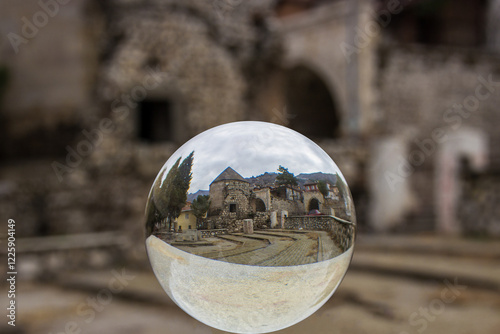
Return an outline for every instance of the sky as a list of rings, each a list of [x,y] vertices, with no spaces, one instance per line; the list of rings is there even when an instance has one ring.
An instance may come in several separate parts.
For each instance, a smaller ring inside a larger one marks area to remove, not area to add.
[[[223,171],[229,166],[245,178],[260,175],[266,172],[277,172],[279,165],[286,167],[293,174],[321,172],[326,173],[338,173],[341,178],[345,180],[337,166],[329,156],[315,143],[301,134],[285,127],[271,123],[259,122],[236,122],[222,125],[208,130],[194,137],[178,149],[167,161],[160,171],[169,170],[178,158],[182,157],[180,162],[194,150],[194,159],[192,169],[193,178],[188,192],[193,193],[199,190],[208,190],[211,182]],[[168,174],[164,173],[162,183]]]

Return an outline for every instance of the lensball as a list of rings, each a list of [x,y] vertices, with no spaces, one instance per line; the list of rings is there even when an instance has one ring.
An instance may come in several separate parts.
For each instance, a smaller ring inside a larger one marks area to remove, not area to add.
[[[345,179],[336,164],[317,144],[299,133],[282,126],[261,122],[236,122],[216,127],[199,134],[179,148],[162,167],[151,188],[146,209],[145,227],[147,252],[154,272],[162,287],[174,302],[186,312],[198,320],[217,329],[237,333],[265,333],[282,329],[301,321],[319,309],[335,292],[346,272],[352,256],[356,229],[356,222],[353,201]]]

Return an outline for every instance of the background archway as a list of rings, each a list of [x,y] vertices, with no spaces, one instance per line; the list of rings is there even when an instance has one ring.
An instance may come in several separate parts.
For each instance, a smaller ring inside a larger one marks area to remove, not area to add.
[[[285,97],[289,122],[289,126],[293,129],[313,139],[330,138],[335,138],[340,135],[339,130],[340,120],[335,102],[328,87],[322,79],[313,71],[304,65],[299,65],[287,71],[286,76],[285,93]]]
[[[256,198],[252,200],[252,208],[254,212],[265,212],[266,210],[266,206],[263,200],[259,198]]]

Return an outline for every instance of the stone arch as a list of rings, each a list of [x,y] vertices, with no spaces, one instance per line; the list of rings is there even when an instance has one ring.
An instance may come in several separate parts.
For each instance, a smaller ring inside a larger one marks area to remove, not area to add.
[[[263,200],[259,198],[254,198],[251,203],[251,207],[254,212],[265,212],[266,210],[266,206]]]
[[[286,71],[285,90],[285,97],[289,119],[289,126],[299,132],[307,136],[315,139],[328,138],[337,138],[340,134],[340,115],[335,98],[333,97],[326,81],[310,67],[302,65],[298,65]]]
[[[319,210],[320,206],[320,203],[318,199],[313,197],[314,198],[311,198],[308,204],[308,212],[310,212],[312,210]]]

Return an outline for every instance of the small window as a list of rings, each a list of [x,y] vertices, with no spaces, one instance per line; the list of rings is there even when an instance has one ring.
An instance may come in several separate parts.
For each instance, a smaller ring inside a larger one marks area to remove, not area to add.
[[[189,213],[186,213],[185,215],[185,219],[189,219]]]
[[[138,135],[140,139],[150,142],[174,141],[173,118],[171,104],[168,100],[145,100],[139,103]]]
[[[230,208],[229,206],[230,212],[236,212],[236,204],[230,204]]]

